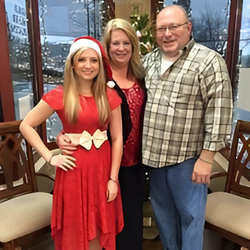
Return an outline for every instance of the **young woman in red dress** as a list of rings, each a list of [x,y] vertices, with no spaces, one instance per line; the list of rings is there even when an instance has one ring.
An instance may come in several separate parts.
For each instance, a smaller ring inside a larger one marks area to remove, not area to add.
[[[75,40],[70,49],[65,65],[64,84],[57,87],[44,95],[38,104],[25,118],[20,126],[21,131],[30,143],[49,163],[57,168],[53,196],[53,203],[51,227],[56,250],[97,250],[101,249],[110,250],[116,250],[115,241],[116,235],[123,229],[123,216],[121,198],[119,189],[118,176],[122,154],[122,122],[120,106],[122,100],[113,89],[107,88],[107,78],[111,78],[111,71],[105,55],[104,49],[98,41],[91,37],[80,37]],[[63,131],[76,146],[76,150],[70,155],[65,154],[53,156],[49,150],[42,141],[34,128],[44,122],[53,112],[57,113],[63,124]],[[111,145],[106,134],[109,127],[111,139]]]
[[[139,41],[135,31],[131,24],[125,20],[117,18],[109,21],[105,28],[103,36],[103,45],[106,51],[113,73],[114,88],[122,100],[121,108],[122,112],[123,136],[124,147],[121,165],[119,173],[119,180],[121,191],[124,219],[124,227],[121,233],[117,235],[116,242],[116,250],[143,250],[143,210],[144,178],[144,172],[141,162],[142,124],[146,99],[146,92],[144,80],[145,73],[142,65],[140,59]],[[64,134],[60,134],[57,138],[57,143],[64,152],[70,154],[70,150],[75,150],[74,144]]]

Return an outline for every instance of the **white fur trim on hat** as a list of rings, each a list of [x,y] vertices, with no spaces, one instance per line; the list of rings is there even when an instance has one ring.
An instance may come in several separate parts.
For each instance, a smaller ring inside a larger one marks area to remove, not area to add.
[[[84,39],[80,39],[73,43],[70,48],[69,55],[70,56],[72,56],[77,51],[80,49],[85,47],[93,49],[101,56],[101,51],[98,45],[93,41],[88,39],[82,38]]]

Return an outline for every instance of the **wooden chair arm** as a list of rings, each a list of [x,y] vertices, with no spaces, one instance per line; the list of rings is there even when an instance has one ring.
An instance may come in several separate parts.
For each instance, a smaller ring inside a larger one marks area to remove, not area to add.
[[[39,176],[41,176],[49,179],[53,181],[55,181],[55,179],[48,175],[41,173],[37,173],[34,175]]]
[[[212,172],[210,176],[210,179],[214,179],[215,178],[227,176],[227,172],[222,172],[216,171],[218,172]]]

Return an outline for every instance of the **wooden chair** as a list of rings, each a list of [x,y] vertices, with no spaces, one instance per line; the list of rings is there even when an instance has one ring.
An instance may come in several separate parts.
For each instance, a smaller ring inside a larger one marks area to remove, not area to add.
[[[56,169],[55,167],[50,165],[42,156],[41,158],[37,152],[34,158],[34,161],[37,185],[38,187],[38,191],[44,192],[51,193],[53,192],[55,177],[56,173]],[[51,151],[52,155],[56,155],[61,154],[61,150],[58,148],[56,149],[49,150]]]
[[[231,150],[225,190],[225,192],[215,192],[208,195],[205,219],[205,227],[219,234],[223,237],[243,247],[250,248],[250,184],[249,180],[250,172],[250,122],[238,120],[235,130]]]
[[[8,122],[0,123],[0,240],[5,250],[13,250],[37,238],[41,235],[50,232],[50,225],[52,202],[52,195],[44,192],[37,192],[37,187],[33,159],[33,155],[31,146],[23,137],[19,130],[20,121],[15,121],[13,122]]]

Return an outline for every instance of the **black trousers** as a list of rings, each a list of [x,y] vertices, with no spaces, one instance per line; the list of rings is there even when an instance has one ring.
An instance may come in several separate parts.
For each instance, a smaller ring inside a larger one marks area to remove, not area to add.
[[[142,165],[141,164],[137,164],[131,167],[121,167],[119,173],[119,178],[123,208],[124,220],[124,227],[121,233],[117,235],[116,240],[116,250],[143,250],[143,205],[144,183],[145,177]]]

